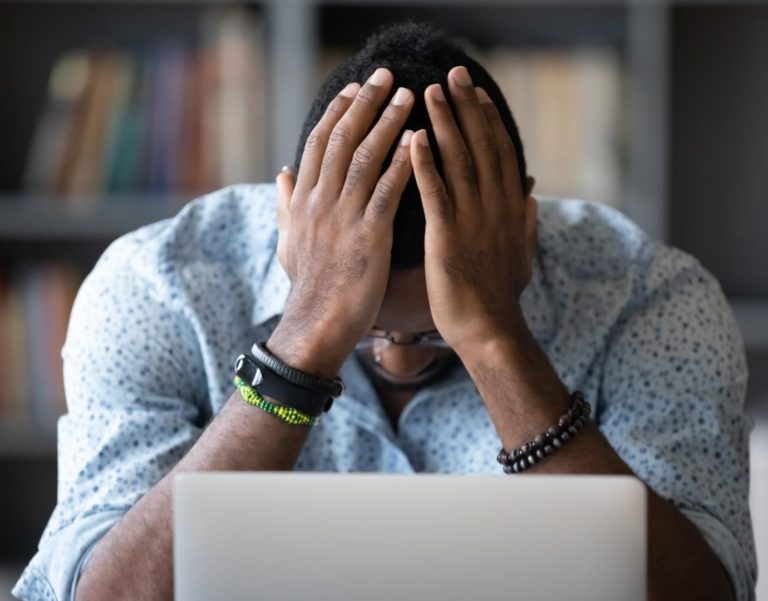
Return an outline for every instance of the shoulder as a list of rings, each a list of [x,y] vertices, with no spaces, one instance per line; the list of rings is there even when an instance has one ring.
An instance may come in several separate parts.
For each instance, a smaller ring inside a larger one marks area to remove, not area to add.
[[[601,203],[577,199],[536,196],[539,210],[538,229],[539,251],[544,261],[556,265],[573,277],[579,279],[613,279],[627,276],[630,272],[647,266],[662,246],[619,210]]]
[[[136,278],[162,300],[167,300],[194,275],[221,266],[223,272],[240,272],[255,279],[265,270],[275,250],[277,242],[276,203],[276,186],[271,183],[233,185],[210,193],[190,201],[172,217],[139,228],[123,235],[112,242],[99,259],[89,278],[115,278],[118,272],[129,278]]]
[[[557,273],[573,285],[593,283],[614,284],[628,289],[635,301],[646,297],[671,283],[678,283],[682,277],[705,288],[719,288],[719,282],[693,255],[652,237],[630,218],[617,209],[604,204],[584,200],[549,197],[537,197],[539,208],[538,232],[539,252],[544,267],[551,273]]]

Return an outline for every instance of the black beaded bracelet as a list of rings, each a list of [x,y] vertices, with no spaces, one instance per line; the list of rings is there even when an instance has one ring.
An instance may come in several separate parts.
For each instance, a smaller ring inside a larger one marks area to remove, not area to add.
[[[504,472],[508,474],[519,473],[531,467],[550,455],[578,433],[588,421],[592,410],[590,403],[585,400],[582,392],[574,391],[571,396],[571,405],[567,412],[559,417],[557,424],[552,426],[545,432],[509,453],[502,448],[497,457],[497,461],[503,465]]]

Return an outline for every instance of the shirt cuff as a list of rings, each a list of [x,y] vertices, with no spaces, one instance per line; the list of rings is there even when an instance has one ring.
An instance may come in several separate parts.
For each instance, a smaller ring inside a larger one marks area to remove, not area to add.
[[[75,521],[41,541],[38,551],[24,571],[12,591],[13,596],[23,601],[75,601],[75,588],[81,572],[97,543],[129,508],[97,512],[79,517]]]
[[[752,574],[748,559],[744,554],[734,535],[718,520],[705,512],[684,508],[678,509],[698,528],[703,537],[720,560],[730,580],[736,601],[756,601],[755,587],[756,575]]]

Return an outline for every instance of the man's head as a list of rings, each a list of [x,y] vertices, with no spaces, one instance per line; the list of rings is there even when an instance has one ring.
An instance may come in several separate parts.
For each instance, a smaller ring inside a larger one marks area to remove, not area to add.
[[[452,66],[461,65],[467,67],[475,85],[484,88],[500,111],[502,118],[516,149],[521,182],[526,186],[527,173],[522,144],[515,121],[498,86],[484,68],[466,54],[458,44],[428,24],[408,21],[384,28],[368,39],[363,49],[337,66],[321,86],[304,123],[296,154],[295,167],[299,166],[307,138],[336,94],[349,82],[364,83],[377,67],[387,67],[395,75],[390,96],[401,86],[412,90],[415,95],[415,102],[404,128],[414,130],[427,129],[438,172],[443,175],[439,154],[424,100],[424,91],[430,84],[439,83],[448,90],[447,76]],[[425,218],[415,179],[411,177],[405,189],[395,218],[392,263],[392,270],[406,269],[423,265]],[[382,167],[382,172],[388,165],[394,152],[390,152]],[[387,103],[385,102],[371,126],[377,122]]]
[[[499,87],[483,67],[465,53],[458,44],[429,24],[407,21],[384,28],[368,39],[363,49],[337,66],[321,86],[304,124],[298,145],[294,169],[298,168],[308,136],[325,112],[332,99],[350,82],[364,83],[378,67],[387,67],[395,77],[389,97],[401,86],[410,89],[415,94],[415,103],[402,130],[426,129],[438,172],[443,177],[442,163],[424,99],[425,88],[434,83],[439,83],[448,90],[448,73],[455,66],[462,65],[467,68],[475,85],[484,88],[498,109],[516,150],[518,168],[525,197],[531,193],[533,181],[528,175],[522,145],[517,126]],[[408,340],[413,333],[434,330],[427,293],[424,270],[424,248],[425,218],[419,191],[412,175],[401,198],[394,222],[391,271],[387,288],[375,326],[390,332],[399,340]],[[380,382],[388,382],[390,388],[412,388],[424,385],[438,377],[455,358],[451,349],[415,344],[394,344],[378,339],[376,345],[358,353]],[[394,150],[394,145],[382,165],[382,173],[389,166]],[[388,98],[371,124],[370,129],[377,123],[388,102]],[[449,103],[456,115],[455,108],[449,97]]]

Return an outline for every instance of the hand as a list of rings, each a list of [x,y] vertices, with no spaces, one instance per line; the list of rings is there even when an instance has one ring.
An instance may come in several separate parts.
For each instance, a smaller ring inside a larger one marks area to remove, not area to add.
[[[448,75],[449,89],[458,117],[458,126],[439,84],[434,84],[425,89],[425,100],[443,163],[444,181],[437,172],[425,129],[414,133],[410,145],[414,172],[426,215],[425,264],[428,296],[433,319],[442,336],[461,355],[461,347],[515,332],[522,318],[518,299],[532,277],[532,258],[535,247],[537,210],[536,201],[530,195],[533,179],[526,182],[528,195],[523,193],[513,144],[496,108],[482,89],[474,88],[465,67],[454,67]]]
[[[354,346],[372,327],[382,301],[389,275],[393,220],[402,193],[411,174],[409,143],[412,132],[406,130],[387,170],[382,174],[382,165],[415,100],[411,91],[401,88],[370,132],[366,133],[389,92],[394,78],[388,70],[379,68],[363,87],[352,83],[334,99],[307,139],[296,181],[291,173],[278,175],[279,259],[293,285],[282,319],[267,344],[271,351],[296,368],[327,377],[334,376]]]

